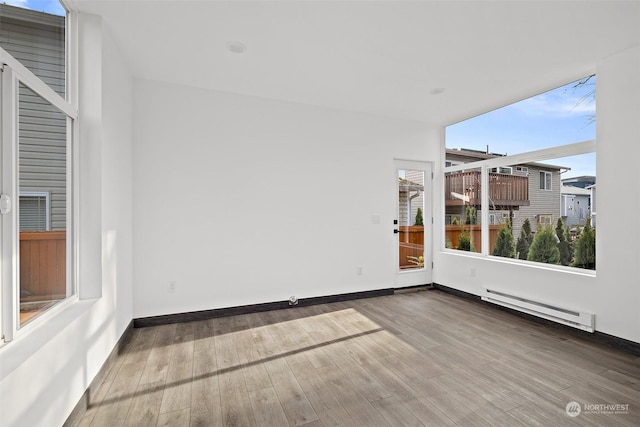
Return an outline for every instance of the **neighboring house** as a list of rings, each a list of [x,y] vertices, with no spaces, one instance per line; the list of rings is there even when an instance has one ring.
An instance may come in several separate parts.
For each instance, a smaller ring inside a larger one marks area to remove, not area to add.
[[[517,239],[524,220],[529,217],[533,232],[537,230],[538,225],[554,225],[560,215],[561,185],[560,173],[570,169],[566,167],[539,163],[528,163],[495,169],[490,172],[489,180],[490,184],[489,199],[490,207],[489,220],[491,224],[505,223],[508,218],[512,219],[514,237]],[[445,176],[445,224],[465,221],[466,206],[474,206],[477,210],[478,224],[481,220],[482,208],[480,201],[480,171],[476,169],[450,173]],[[457,165],[504,156],[500,154],[468,149],[446,149],[446,166]],[[468,197],[468,203],[459,196]]]
[[[592,227],[595,228],[596,226],[596,203],[597,199],[596,194],[596,184],[591,185],[586,188],[591,192],[590,203],[590,212],[591,220],[590,222]]]
[[[562,184],[561,191],[562,196],[561,203],[561,213],[563,221],[565,225],[572,226],[578,225],[583,226],[587,218],[590,217],[591,199],[591,190],[585,188],[563,185]]]
[[[588,188],[596,183],[596,177],[591,175],[587,176],[581,176],[563,179],[562,182],[563,186],[569,186],[583,188]]]
[[[562,180],[562,211],[563,219],[567,225],[584,225],[587,218],[590,218],[591,226],[595,228],[595,206],[596,176],[580,176]]]
[[[414,225],[418,208],[424,207],[424,183],[425,179],[423,171],[409,170],[404,170],[404,177],[399,177],[399,225]]]
[[[61,229],[66,228],[66,189],[67,185],[66,166],[67,157],[66,148],[66,117],[21,83],[20,87],[19,138],[19,206],[21,230],[42,231]],[[59,94],[65,96],[65,17],[0,4],[0,45]]]
[[[399,178],[399,204],[398,215],[399,225],[404,226],[410,226],[415,224],[415,217],[418,207],[422,207],[423,203],[424,185],[418,182],[403,178]]]

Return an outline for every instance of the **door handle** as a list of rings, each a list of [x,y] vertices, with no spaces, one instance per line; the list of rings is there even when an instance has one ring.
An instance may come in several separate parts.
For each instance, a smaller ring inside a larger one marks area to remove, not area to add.
[[[11,210],[11,200],[9,196],[3,194],[3,195],[0,196],[0,214],[6,214],[10,212]]]

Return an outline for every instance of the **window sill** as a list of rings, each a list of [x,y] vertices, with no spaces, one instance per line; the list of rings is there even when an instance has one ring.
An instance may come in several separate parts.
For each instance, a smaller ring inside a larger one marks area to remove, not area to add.
[[[19,335],[12,341],[8,343],[4,343],[0,348],[0,382],[15,370],[23,363],[40,350],[49,342],[53,339],[62,331],[80,317],[90,310],[97,299],[90,300],[76,300],[54,313],[43,322],[39,322],[33,325],[30,329]]]
[[[583,269],[575,267],[551,264],[510,258],[501,257],[492,255],[484,255],[480,253],[447,248],[442,249],[442,254],[478,259],[487,260],[491,262],[514,265],[526,268],[531,268],[541,270],[545,270],[578,275],[589,277],[596,277],[596,270]]]

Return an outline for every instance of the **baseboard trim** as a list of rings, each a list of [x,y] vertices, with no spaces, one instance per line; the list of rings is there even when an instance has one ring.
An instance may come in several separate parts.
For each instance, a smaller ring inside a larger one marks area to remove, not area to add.
[[[418,285],[402,287],[398,288],[394,288],[394,294],[400,294],[409,293],[420,292],[428,290],[434,289],[432,284],[426,284],[422,285]]]
[[[89,407],[92,396],[96,395],[99,388],[108,374],[113,365],[116,358],[120,355],[132,336],[133,327],[133,320],[127,326],[99,371],[83,394],[62,427],[70,427],[78,425]]]
[[[624,351],[640,357],[640,343],[628,340],[598,331],[592,333],[575,328],[525,313],[506,307],[489,303],[481,300],[480,296],[439,284],[434,283],[433,287],[444,292],[466,299],[471,300],[490,307],[508,312],[517,316],[560,329],[580,338]]]
[[[395,290],[394,288],[365,291],[299,299],[296,305],[290,305],[289,301],[281,301],[207,310],[137,318],[133,320],[133,324],[134,328],[138,328],[162,325],[166,324],[186,322],[253,313],[315,305],[375,297],[393,295]]]

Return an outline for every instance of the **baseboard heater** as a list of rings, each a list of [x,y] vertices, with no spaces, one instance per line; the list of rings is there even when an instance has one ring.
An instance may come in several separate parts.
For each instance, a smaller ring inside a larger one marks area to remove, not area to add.
[[[481,297],[482,300],[488,302],[556,322],[590,332],[594,332],[595,324],[595,314],[579,312],[574,310],[558,307],[491,289],[485,289],[484,293]]]

